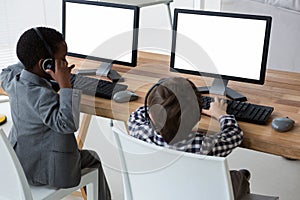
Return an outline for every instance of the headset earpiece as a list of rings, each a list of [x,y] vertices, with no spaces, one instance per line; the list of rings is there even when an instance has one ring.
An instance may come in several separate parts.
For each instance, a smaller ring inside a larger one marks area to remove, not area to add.
[[[149,96],[153,89],[159,85],[161,84],[159,83],[157,83],[153,85],[148,91],[145,97],[144,105],[145,111],[145,119],[147,123],[151,123],[151,122],[148,111],[148,106],[147,101]]]
[[[153,104],[149,110],[146,112],[151,113],[157,113],[155,114],[154,115],[156,120],[155,122],[151,120],[150,115],[149,118],[150,124],[155,131],[160,132],[161,130],[164,126],[167,120],[167,111],[163,105],[159,104]]]
[[[145,111],[145,119],[147,123],[151,123],[150,117],[149,116],[148,109],[147,100],[150,94],[153,90],[154,88],[162,84],[162,83],[167,81],[169,79],[167,78],[162,80],[161,80],[153,85],[148,91],[145,97],[144,105]]]
[[[54,73],[55,69],[55,66],[52,58],[47,58],[49,59],[45,59],[42,64],[42,69],[45,71],[48,69],[52,70]]]

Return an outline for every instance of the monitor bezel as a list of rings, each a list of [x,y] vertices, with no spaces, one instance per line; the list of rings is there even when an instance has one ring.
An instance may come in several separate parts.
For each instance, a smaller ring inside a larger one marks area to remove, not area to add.
[[[99,57],[87,55],[74,52],[67,52],[67,55],[70,56],[81,58],[87,58],[93,60],[105,62],[112,64],[117,64],[134,67],[137,65],[138,42],[139,17],[140,13],[139,8],[138,6],[131,5],[119,4],[104,2],[95,1],[75,0],[63,0],[62,11],[62,33],[64,37],[65,41],[66,39],[66,35],[65,37],[66,29],[66,4],[69,3],[73,3],[89,5],[100,6],[111,7],[116,8],[129,9],[134,11],[133,31],[133,35],[132,52],[131,62],[128,62],[100,57]]]
[[[265,77],[266,73],[268,56],[270,38],[271,30],[272,17],[268,16],[248,14],[222,12],[206,11],[198,10],[178,9],[174,9],[174,16],[172,34],[172,42],[170,62],[170,70],[176,72],[182,73],[202,76],[216,78],[221,78],[224,80],[229,80],[250,83],[259,84],[263,85],[265,81]],[[177,29],[178,18],[178,14],[182,14],[180,13],[189,14],[216,16],[247,19],[263,20],[266,21],[266,26],[264,40],[262,58],[261,66],[260,71],[260,75],[259,79],[251,79],[243,77],[239,77],[212,73],[197,71],[187,70],[175,68],[176,45]]]

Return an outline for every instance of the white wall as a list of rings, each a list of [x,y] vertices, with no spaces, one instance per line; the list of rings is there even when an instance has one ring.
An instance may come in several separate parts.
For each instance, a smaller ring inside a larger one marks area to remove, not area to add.
[[[15,46],[20,35],[26,30],[32,27],[39,26],[46,26],[54,28],[61,32],[62,28],[62,0],[32,0],[28,1],[18,0],[0,0],[0,50],[0,69],[17,61],[15,53]],[[143,28],[170,29],[169,16],[168,17],[167,7],[163,4],[162,4],[141,8],[140,13],[140,27]],[[193,0],[176,0],[176,3],[172,3],[171,7],[177,6],[175,7],[189,8],[193,8]]]
[[[39,26],[49,26],[61,31],[62,0],[32,0],[28,1],[18,0],[0,0],[0,69],[12,63],[16,62],[15,48],[17,40],[22,33],[30,27]],[[273,16],[273,23],[269,57],[268,68],[300,72],[300,57],[297,53],[300,52],[300,42],[299,38],[300,30],[300,13],[292,12],[274,7],[275,6],[267,5],[247,0],[222,0],[222,11],[246,12],[251,13],[268,14]],[[170,30],[167,7],[162,4],[142,8],[140,14],[140,29],[150,28],[148,27],[159,29]],[[174,7],[193,9],[199,9],[200,5],[204,6],[209,10],[218,10],[220,0],[174,0],[174,3],[171,4],[172,12]],[[143,35],[141,34],[139,36],[143,41]],[[171,36],[165,39],[170,40]]]
[[[272,22],[272,26],[269,51],[268,68],[283,70],[289,71],[300,72],[300,58],[299,54],[300,50],[300,41],[299,37],[300,33],[300,12],[292,11],[285,9],[280,8],[267,4],[256,2],[249,0],[222,0],[222,11],[229,12],[238,12],[254,14],[265,15],[269,15],[273,18]]]
[[[52,27],[56,29],[61,30],[61,0],[32,0],[28,1],[16,0],[0,0],[0,40],[0,69],[4,67],[17,61],[15,53],[15,47],[18,39],[21,34],[26,30],[32,27],[37,26],[47,26]]]

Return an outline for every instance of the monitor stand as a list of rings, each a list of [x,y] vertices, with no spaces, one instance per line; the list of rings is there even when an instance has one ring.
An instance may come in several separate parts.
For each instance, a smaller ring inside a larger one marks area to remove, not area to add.
[[[229,98],[233,100],[240,101],[247,101],[247,98],[243,95],[234,90],[227,87],[228,81],[229,80],[218,79],[220,78],[215,78],[213,81],[212,85],[208,87],[200,87],[199,86],[198,91],[204,94],[206,93],[222,95],[225,95]]]
[[[99,66],[98,68],[86,69],[78,69],[76,70],[76,74],[81,75],[92,75],[107,76],[110,70],[111,70],[112,64],[110,63],[102,62]]]
[[[102,62],[99,66],[97,70],[96,71],[96,75],[103,76],[108,76],[108,74],[112,67],[112,63],[106,62]]]
[[[102,62],[99,66],[98,68],[92,69],[80,69],[76,71],[76,74],[83,75],[92,75],[105,76],[112,80],[114,82],[123,82],[124,80],[124,78],[116,71],[111,69],[112,67],[112,63],[106,62]]]

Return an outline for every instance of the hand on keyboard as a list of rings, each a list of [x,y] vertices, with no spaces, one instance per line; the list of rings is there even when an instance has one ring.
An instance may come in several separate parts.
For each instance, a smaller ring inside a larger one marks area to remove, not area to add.
[[[219,119],[219,117],[227,114],[226,111],[227,105],[223,99],[218,99],[220,98],[216,97],[213,99],[215,100],[210,103],[209,109],[202,109],[202,113],[206,115],[208,115],[215,118],[215,119]]]
[[[235,116],[236,120],[248,122],[256,124],[266,124],[268,120],[274,109],[273,107],[261,105],[238,101],[230,100],[224,100],[227,104],[226,112],[231,115]],[[215,105],[210,103],[214,101],[213,97],[206,96],[202,96],[202,103],[203,113],[207,113],[210,109],[210,105]],[[204,110],[207,109],[208,111]]]

